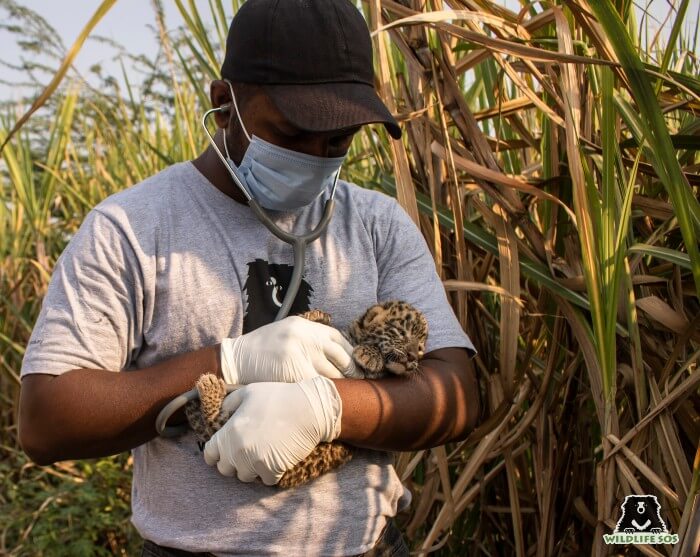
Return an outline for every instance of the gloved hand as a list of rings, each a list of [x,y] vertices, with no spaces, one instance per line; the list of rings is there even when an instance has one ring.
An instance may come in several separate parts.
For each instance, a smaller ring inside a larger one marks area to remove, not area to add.
[[[307,457],[320,442],[331,442],[339,436],[342,412],[342,401],[333,382],[321,375],[295,383],[259,383],[251,384],[229,394],[223,402],[223,410],[233,414],[226,424],[211,437],[204,447],[204,459],[209,466],[216,464],[220,473],[226,476],[237,474],[238,479],[244,482],[252,482],[258,475],[266,485],[275,485],[285,472]]]
[[[297,316],[290,316],[279,321],[273,322],[233,339],[224,339],[221,343],[221,364],[224,381],[229,384],[247,384],[259,382],[295,382],[320,375],[331,378],[343,378],[343,371],[351,372],[355,366],[352,356],[353,348],[340,332],[332,327]]]

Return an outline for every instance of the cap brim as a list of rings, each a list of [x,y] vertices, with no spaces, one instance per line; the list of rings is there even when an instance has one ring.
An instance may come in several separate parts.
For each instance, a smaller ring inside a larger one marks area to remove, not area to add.
[[[262,86],[274,104],[289,121],[302,130],[323,132],[337,130],[372,123],[383,123],[391,136],[398,140],[401,136],[401,129],[372,86],[366,84],[342,82],[342,83],[262,85]]]

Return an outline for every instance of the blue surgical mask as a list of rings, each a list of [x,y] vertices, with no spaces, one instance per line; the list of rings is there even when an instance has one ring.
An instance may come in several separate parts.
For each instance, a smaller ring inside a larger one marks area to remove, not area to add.
[[[295,210],[311,203],[332,185],[335,177],[343,163],[345,156],[331,158],[314,156],[286,149],[270,143],[254,135],[250,137],[241,119],[232,89],[231,91],[235,112],[249,143],[240,165],[236,166],[230,158],[225,138],[224,143],[227,161],[249,193],[264,208],[281,211]]]

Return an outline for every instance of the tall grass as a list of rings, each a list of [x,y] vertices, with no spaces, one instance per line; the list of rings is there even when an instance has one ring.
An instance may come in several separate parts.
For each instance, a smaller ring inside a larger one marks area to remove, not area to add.
[[[603,555],[612,553],[601,536],[614,528],[625,494],[657,494],[668,528],[681,537],[677,546],[637,546],[644,555],[693,555],[700,544],[700,372],[700,303],[699,205],[700,87],[696,37],[683,36],[683,16],[693,4],[680,0],[666,45],[657,36],[640,48],[636,15],[629,2],[573,0],[563,4],[526,4],[519,14],[484,0],[419,1],[370,0],[361,4],[374,35],[377,80],[381,95],[403,123],[405,138],[393,141],[380,126],[362,130],[351,147],[345,179],[395,195],[424,232],[458,317],[480,352],[473,361],[486,411],[481,425],[466,442],[401,456],[398,469],[415,494],[411,511],[399,518],[416,551],[453,555]],[[63,84],[41,98],[50,104],[51,128],[38,125],[42,110],[27,120],[1,152],[3,202],[0,206],[0,338],[3,453],[10,464],[1,501],[7,511],[0,550],[30,555],[36,524],[49,523],[62,508],[55,493],[74,479],[61,466],[37,469],[17,451],[15,418],[20,361],[55,259],[86,213],[96,202],[172,163],[194,157],[206,145],[196,120],[207,103],[207,82],[216,76],[229,17],[239,4],[211,0],[209,11],[175,0],[187,26],[181,34],[168,32],[159,3],[154,1],[154,21],[164,49],[142,91]],[[29,518],[9,512],[21,506],[14,483],[27,490],[31,484],[43,486],[45,497]],[[116,553],[134,540],[116,532],[112,522],[91,542]],[[0,144],[30,106],[6,111],[0,124]],[[81,535],[61,533],[57,539],[79,544]],[[113,490],[128,480],[110,475]]]

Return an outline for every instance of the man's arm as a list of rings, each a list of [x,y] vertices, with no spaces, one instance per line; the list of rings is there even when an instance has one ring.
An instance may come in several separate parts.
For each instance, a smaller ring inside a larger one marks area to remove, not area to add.
[[[429,352],[421,362],[420,372],[409,378],[390,378],[371,381],[349,379],[333,380],[343,403],[340,440],[358,446],[383,450],[409,451],[433,447],[452,441],[464,439],[476,426],[479,413],[478,385],[469,365],[467,349],[462,348],[444,348]]]
[[[209,372],[221,376],[220,361],[220,344],[180,355],[147,368],[131,371],[118,372],[90,369],[76,369],[57,376],[42,374],[27,375],[22,380],[19,410],[19,438],[23,449],[36,464],[47,465],[60,460],[98,457],[116,454],[143,444],[156,436],[155,421],[160,410],[174,397],[191,389],[200,375]]]
[[[204,460],[227,476],[237,475],[241,481],[249,482],[259,475],[268,486],[277,483],[284,473],[306,457],[319,442],[329,442],[337,439],[359,446],[387,450],[408,450],[432,447],[450,441],[464,438],[475,425],[478,414],[478,399],[476,384],[468,370],[469,363],[466,350],[457,347],[431,351],[422,362],[422,372],[410,378],[398,378],[378,380],[311,378],[293,384],[273,383],[260,383],[247,386],[229,395],[224,402],[225,409],[234,413],[224,426],[213,435],[204,448]]]
[[[342,377],[342,371],[352,364],[352,347],[336,329],[293,316],[269,324],[236,338],[236,357],[224,358],[230,375],[225,378],[222,369],[222,345],[218,344],[174,357],[147,368],[120,372],[91,368],[73,369],[57,376],[40,373],[43,364],[34,362],[33,373],[25,374],[22,383],[20,403],[20,441],[25,451],[38,464],[47,464],[59,460],[105,456],[133,448],[156,437],[155,421],[159,412],[171,399],[191,389],[202,373],[213,373],[232,382],[243,384],[259,382],[294,382],[321,374],[328,377]],[[64,363],[72,360],[70,347],[54,342],[57,346],[52,353],[43,356],[42,362],[54,362],[53,356],[62,357]],[[170,419],[174,424],[184,420],[184,410]]]

